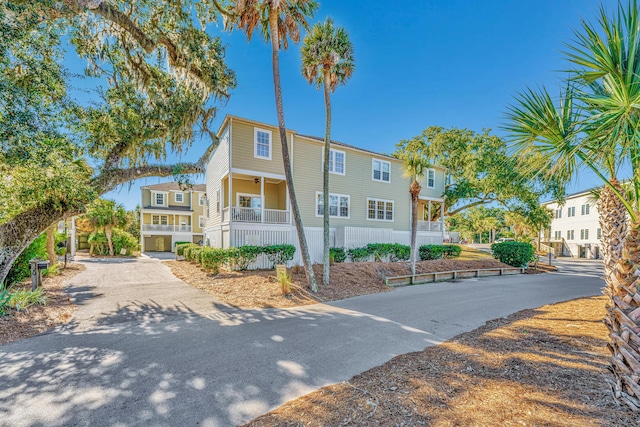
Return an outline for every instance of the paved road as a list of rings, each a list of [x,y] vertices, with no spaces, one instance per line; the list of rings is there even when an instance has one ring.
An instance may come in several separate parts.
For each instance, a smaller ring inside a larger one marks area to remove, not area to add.
[[[571,298],[600,294],[601,282],[596,264],[583,264],[580,277],[565,273],[476,279],[403,288],[393,292],[293,309],[237,311],[214,301],[208,295],[177,280],[158,259],[147,259],[124,262],[107,261],[87,262],[87,270],[71,280],[71,291],[80,305],[72,323],[42,335],[0,347],[0,426],[29,426],[230,426],[245,422],[285,402],[327,384],[347,380],[354,375],[391,359],[394,355],[422,349],[479,326],[490,320],[513,312]]]

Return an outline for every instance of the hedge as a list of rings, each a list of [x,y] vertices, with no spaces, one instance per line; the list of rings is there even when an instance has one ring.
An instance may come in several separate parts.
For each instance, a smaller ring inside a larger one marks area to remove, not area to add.
[[[496,243],[492,244],[491,248],[493,252],[493,256],[501,262],[516,267],[527,267],[529,261],[533,260],[534,254],[534,248],[530,243],[509,241],[508,242]]]
[[[419,250],[420,260],[433,260],[445,258],[454,258],[460,256],[461,252],[461,247],[454,245],[438,245],[431,244],[420,246]]]
[[[393,262],[404,260],[408,260],[410,257],[410,246],[394,243],[371,243],[363,247],[348,249],[347,252],[351,261],[355,262],[368,261],[372,256],[375,261],[383,261],[387,260]],[[334,250],[339,248],[333,248]]]
[[[345,249],[340,247],[333,247],[331,248],[330,249],[330,260],[331,260],[336,263],[341,263],[345,261],[347,257],[347,255]]]
[[[201,264],[203,268],[210,270],[217,274],[221,265],[227,264],[233,269],[246,270],[251,263],[255,261],[260,254],[265,254],[274,265],[284,263],[292,259],[295,253],[295,247],[291,245],[249,246],[249,245],[224,249],[206,247],[202,247],[196,244],[189,243],[176,246],[176,256],[184,256],[185,260]]]

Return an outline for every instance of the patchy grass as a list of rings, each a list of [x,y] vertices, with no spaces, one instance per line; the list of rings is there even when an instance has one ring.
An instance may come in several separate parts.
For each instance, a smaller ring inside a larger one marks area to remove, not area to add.
[[[475,260],[494,259],[492,255],[484,251],[479,250],[468,246],[461,245],[462,251],[460,256],[455,259],[460,260]]]
[[[285,404],[279,408],[250,422],[247,426],[334,426],[343,425],[366,426],[373,425],[396,426],[599,426],[617,427],[638,425],[637,416],[616,404],[604,379],[609,353],[606,348],[607,330],[601,321],[605,312],[605,297],[592,297],[522,311],[508,317],[491,321],[471,332],[462,334],[441,345],[429,347],[422,351],[398,356],[386,363],[354,377],[350,381],[326,387]]]

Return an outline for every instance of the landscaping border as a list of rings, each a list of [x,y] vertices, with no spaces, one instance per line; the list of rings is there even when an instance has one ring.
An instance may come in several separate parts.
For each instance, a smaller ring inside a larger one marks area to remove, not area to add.
[[[483,269],[461,270],[434,272],[411,275],[388,277],[385,278],[385,285],[389,287],[403,286],[428,283],[433,283],[439,281],[446,281],[461,278],[496,276],[519,274],[523,274],[525,269],[518,267],[510,267],[508,268],[493,268]],[[481,274],[481,272],[486,273],[488,274]]]

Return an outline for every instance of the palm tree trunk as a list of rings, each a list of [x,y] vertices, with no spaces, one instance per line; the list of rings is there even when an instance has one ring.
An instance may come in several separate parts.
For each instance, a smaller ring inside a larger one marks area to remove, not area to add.
[[[53,225],[46,229],[46,246],[47,256],[52,268],[57,262],[57,256],[55,250],[55,230],[56,226]]]
[[[410,191],[412,203],[411,204],[411,231],[410,254],[410,261],[411,275],[414,276],[416,272],[417,248],[416,249],[417,231],[417,225],[418,217],[417,213],[418,209],[418,200],[421,189],[421,187],[415,178],[410,187]]]
[[[614,270],[616,262],[622,257],[622,253],[624,242],[628,229],[626,210],[624,205],[611,188],[604,186],[600,195],[599,210],[599,221],[602,233],[602,247],[604,274],[606,280]],[[613,177],[610,182],[620,194],[624,194],[623,190],[619,182]]]
[[[106,236],[109,250],[109,254],[114,257],[114,250],[112,240],[112,233],[113,231],[111,227],[108,226],[104,228],[105,236]]]
[[[301,251],[302,258],[307,278],[313,292],[317,292],[318,287],[312,267],[307,243],[294,189],[290,158],[287,142],[284,115],[279,67],[279,55],[278,22],[277,12],[275,7],[271,7],[269,13],[270,34],[272,49],[272,65],[275,97],[280,139],[282,148],[283,164],[287,188],[289,195],[292,210],[292,214],[296,228]]]
[[[330,87],[330,73],[328,69],[324,69],[324,94],[326,117],[324,147],[323,191],[323,241],[324,245],[323,262],[323,285],[329,285],[330,273],[330,233],[329,202],[329,168],[330,146],[331,116]],[[335,157],[334,159],[334,169],[335,167]]]

